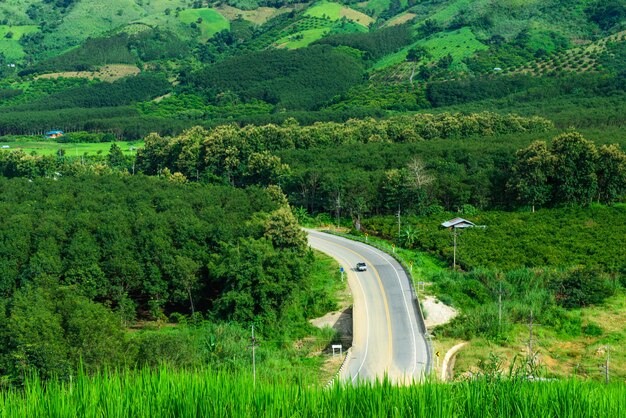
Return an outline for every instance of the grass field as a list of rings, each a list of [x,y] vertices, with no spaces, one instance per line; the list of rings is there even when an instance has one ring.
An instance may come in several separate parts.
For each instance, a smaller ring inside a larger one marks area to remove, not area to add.
[[[290,7],[283,7],[279,9],[271,7],[262,7],[252,10],[244,10],[233,7],[226,4],[222,4],[214,9],[229,20],[235,20],[240,16],[245,20],[249,21],[257,25],[261,25],[271,18],[283,13],[289,12],[294,9]]]
[[[19,61],[23,58],[25,54],[23,49],[19,42],[15,40],[2,40],[0,43],[0,53],[2,53],[8,61],[8,62]]]
[[[32,25],[14,26],[0,25],[0,53],[4,54],[4,55],[9,62],[21,60],[24,56],[24,51],[22,45],[20,45],[19,40],[26,34],[34,33],[39,31],[39,27]],[[6,38],[7,34],[12,34],[11,38]]]
[[[157,25],[164,29],[169,29],[178,34],[182,33],[188,37],[189,33],[181,29],[182,24],[174,15],[177,8],[184,8],[190,6],[186,0],[154,0],[146,1],[124,0],[110,0],[105,2],[95,1],[79,1],[72,7],[56,29],[45,36],[44,42],[52,51],[65,50],[69,47],[80,43],[88,37],[96,37],[110,31],[119,29],[131,23],[142,22],[152,25]],[[165,15],[166,8],[171,10],[170,16]]]
[[[45,38],[45,43],[51,47],[56,48],[66,49],[68,45],[80,43],[88,37],[99,35],[122,26],[130,22],[142,18],[146,13],[141,7],[131,0],[110,0],[106,2],[82,1],[77,3],[64,18],[59,26]]]
[[[462,10],[468,7],[472,3],[476,0],[455,0],[457,1],[450,2],[430,16],[429,19],[435,20],[437,22],[441,23],[446,22],[450,20],[458,13]],[[421,22],[417,22],[416,25],[423,23]]]
[[[370,10],[374,12],[374,14],[379,15],[383,12],[388,9],[391,2],[391,0],[369,0],[369,1],[359,4],[360,6],[365,8],[366,10]]]
[[[344,17],[365,27],[367,27],[373,20],[371,17],[348,7],[337,3],[324,1],[313,4],[304,14],[306,16],[322,18],[327,18],[332,21],[336,21]]]
[[[198,26],[201,32],[200,40],[206,41],[216,33],[226,29],[226,30],[230,29],[230,24],[228,20],[214,9],[209,9],[205,8],[203,9],[189,9],[181,11],[179,15],[180,21],[188,25],[201,19],[201,23],[197,23]]]
[[[112,144],[110,143],[78,143],[72,144],[68,143],[64,144],[50,141],[26,141],[4,142],[0,142],[0,146],[9,146],[8,151],[15,150],[20,150],[26,153],[34,152],[38,155],[55,155],[59,149],[64,149],[67,157],[78,157],[86,154],[91,155],[101,153],[107,155]],[[125,154],[129,155],[134,154],[136,149],[143,146],[143,141],[136,141],[132,142],[115,142]]]
[[[374,15],[379,16],[380,14],[388,9],[391,3],[391,0],[370,0],[365,2],[359,3],[358,4],[362,9],[368,10],[368,13],[373,12]],[[402,8],[406,8],[408,4],[408,0],[400,0],[399,2]]]
[[[121,78],[133,75],[136,75],[140,73],[140,69],[134,65],[120,64],[111,64],[100,67],[97,71],[75,71],[51,73],[45,74],[35,77],[35,79],[46,79],[69,78],[77,78],[98,79],[104,81],[111,82]]]
[[[438,33],[424,40],[420,40],[412,44],[393,54],[386,56],[380,60],[374,65],[373,69],[380,69],[405,62],[408,50],[418,45],[427,48],[431,55],[429,62],[433,62],[450,53],[457,64],[464,58],[472,55],[479,50],[487,49],[487,46],[480,42],[473,33],[470,28],[465,27],[455,31]]]
[[[5,40],[8,33],[13,33],[11,39],[15,40],[19,40],[23,36],[26,34],[34,33],[39,31],[39,27],[35,25],[10,26],[6,25],[0,25],[0,39]]]
[[[275,45],[280,48],[294,49],[304,47],[315,41],[324,37],[324,35],[330,31],[330,28],[317,28],[302,31],[295,34],[280,39],[276,41]]]
[[[408,12],[399,15],[389,20],[385,25],[386,26],[393,26],[402,24],[407,22],[414,18],[416,15],[412,13]]]
[[[281,36],[273,44],[274,47],[291,49],[302,48],[327,35],[336,33],[365,32],[369,23],[373,21],[369,16],[350,8],[337,3],[324,1],[313,4],[304,14],[303,17],[287,27],[279,36]],[[340,22],[344,17],[348,22]]]
[[[29,22],[30,20],[26,12],[32,4],[41,4],[42,0],[4,0],[0,2],[0,15],[3,19],[6,18],[8,24],[13,25],[21,25]]]

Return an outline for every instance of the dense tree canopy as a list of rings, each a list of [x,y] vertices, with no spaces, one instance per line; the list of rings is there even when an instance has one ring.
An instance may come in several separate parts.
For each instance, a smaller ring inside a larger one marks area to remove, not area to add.
[[[509,182],[509,187],[515,191],[520,201],[535,207],[546,203],[559,204],[574,204],[588,206],[595,200],[608,204],[613,203],[626,193],[626,154],[615,144],[609,146],[603,145],[598,149],[592,141],[587,140],[577,133],[572,132],[555,137],[549,148],[544,141],[535,142],[525,149],[518,151],[513,169],[513,176]]]
[[[293,269],[273,273],[271,269],[265,271],[266,280],[274,286],[282,280],[293,284],[307,274],[300,264],[306,255],[303,238],[289,211],[276,211],[280,206],[262,189],[239,190],[230,188],[180,184],[144,177],[77,177],[58,180],[35,179],[32,183],[21,179],[9,180],[1,179],[3,192],[0,198],[0,206],[4,219],[0,233],[2,248],[0,259],[0,288],[5,298],[11,298],[22,287],[45,279],[57,285],[74,286],[77,293],[96,301],[105,302],[124,315],[147,315],[153,317],[175,310],[189,312],[193,307],[205,312],[225,296],[221,292],[232,293],[231,285],[240,290],[242,279],[253,271],[237,273],[226,266],[234,264],[249,248],[255,270],[266,262],[276,263],[283,258]],[[272,304],[262,308],[270,315],[279,315],[280,305],[288,299],[288,292],[272,296]],[[223,314],[252,320],[234,306]],[[263,305],[263,301],[253,298],[253,302]],[[255,291],[266,292],[255,285]]]
[[[245,100],[260,99],[285,109],[306,110],[313,110],[322,106],[334,96],[343,92],[362,79],[363,66],[356,57],[325,45],[321,45],[293,51],[281,50],[267,50],[233,58],[203,69],[193,74],[188,81],[189,87],[195,90],[199,90],[208,98],[215,100],[221,95],[231,92]]]

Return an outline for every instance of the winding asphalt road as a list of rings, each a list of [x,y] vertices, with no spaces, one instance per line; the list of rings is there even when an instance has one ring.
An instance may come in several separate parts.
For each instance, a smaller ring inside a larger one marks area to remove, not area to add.
[[[421,380],[430,368],[431,358],[425,335],[426,329],[416,301],[411,290],[409,278],[404,270],[393,257],[369,245],[313,230],[306,230],[310,246],[329,255],[338,261],[347,273],[348,282],[352,292],[354,301],[353,312],[353,347],[351,357],[347,366],[343,368],[340,378],[352,382],[381,380],[386,376],[392,383],[407,384]],[[365,273],[356,271],[355,266],[357,262],[366,262],[368,269]]]

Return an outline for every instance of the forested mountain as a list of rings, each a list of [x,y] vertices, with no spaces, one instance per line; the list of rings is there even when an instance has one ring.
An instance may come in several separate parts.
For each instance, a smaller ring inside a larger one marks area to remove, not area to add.
[[[216,126],[227,120],[248,123],[278,122],[293,116],[302,123],[368,116],[385,116],[394,112],[413,111],[503,99],[520,102],[540,102],[539,92],[550,91],[550,98],[559,97],[562,108],[581,98],[624,95],[623,66],[626,59],[626,4],[621,0],[551,0],[539,2],[480,0],[373,0],[365,2],[230,0],[225,2],[180,0],[162,1],[118,0],[105,3],[93,0],[52,1],[18,0],[0,2],[0,106],[4,115],[0,123],[0,134],[31,134],[54,128],[68,130],[110,130],[126,137],[146,135],[151,130],[176,134],[193,125]],[[146,84],[125,81],[108,94],[109,87],[92,85],[145,75],[152,72],[169,81],[169,86],[151,84],[146,92],[136,93]],[[80,110],[95,105],[77,97],[107,94],[107,100],[97,100],[97,107],[123,108],[124,117],[106,116],[119,113],[109,110],[98,117]],[[497,107],[503,111],[533,112],[532,107],[516,109]],[[67,109],[50,115],[48,109]],[[88,87],[80,80],[91,79]]]

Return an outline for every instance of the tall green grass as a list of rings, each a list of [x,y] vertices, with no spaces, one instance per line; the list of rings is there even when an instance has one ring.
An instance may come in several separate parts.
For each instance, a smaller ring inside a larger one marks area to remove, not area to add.
[[[386,383],[367,384],[355,387],[336,385],[327,390],[301,382],[285,382],[277,378],[275,382],[254,384],[251,378],[215,373],[208,370],[174,371],[164,367],[157,370],[149,369],[100,374],[91,377],[81,374],[74,380],[65,382],[55,381],[45,383],[34,377],[28,380],[23,388],[0,391],[0,416],[5,417],[95,417],[198,417],[320,417],[351,416],[390,417],[428,416],[441,417],[577,417],[622,417],[626,411],[626,386],[619,384],[606,385],[573,381],[536,382],[520,381],[475,381],[450,384],[430,383],[405,387],[396,387]]]

